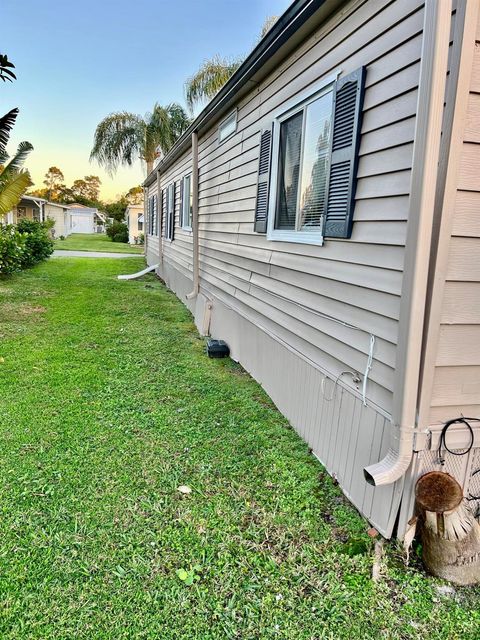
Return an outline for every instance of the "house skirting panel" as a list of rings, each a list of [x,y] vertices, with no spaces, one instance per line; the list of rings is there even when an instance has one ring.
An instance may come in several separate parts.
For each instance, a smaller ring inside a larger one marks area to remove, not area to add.
[[[281,412],[311,448],[312,452],[337,480],[344,493],[362,514],[386,537],[391,537],[397,517],[403,490],[403,479],[391,485],[375,488],[366,483],[363,474],[364,467],[381,459],[389,447],[391,425],[389,419],[370,406],[364,406],[361,398],[354,395],[346,388],[326,377],[318,364],[312,363],[252,322],[225,301],[202,287],[200,295],[189,301],[185,297],[192,290],[192,280],[164,259],[159,274],[194,315],[197,328],[205,335],[207,327],[212,337],[225,340],[229,345],[232,358],[240,363],[262,386]]]

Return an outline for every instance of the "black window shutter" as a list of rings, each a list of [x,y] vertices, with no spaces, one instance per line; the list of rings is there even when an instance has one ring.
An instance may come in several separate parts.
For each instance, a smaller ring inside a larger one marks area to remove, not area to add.
[[[179,183],[180,187],[179,200],[179,224],[180,228],[185,226],[185,222],[183,218],[183,202],[184,196],[183,192],[184,182],[184,178],[182,177]]]
[[[150,232],[150,199],[149,196],[147,200],[146,217],[146,232],[149,236]]]
[[[170,205],[171,211],[171,217],[170,234],[170,238],[173,242],[174,238],[175,228],[175,188],[176,182],[172,183],[171,192],[171,201]]]
[[[333,117],[333,127],[331,143],[331,157],[324,236],[336,238],[350,238],[352,230],[358,160],[366,69],[362,67],[336,82],[334,90]]]
[[[260,144],[259,165],[256,201],[254,227],[254,231],[258,233],[266,233],[267,229],[269,196],[269,188],[272,144],[272,137],[273,123],[268,129],[264,129],[261,134]]]
[[[166,239],[167,235],[167,231],[168,223],[166,212],[166,189],[162,189],[162,203],[161,207],[162,223],[162,229],[163,235]]]
[[[157,199],[156,195],[153,195],[152,198],[153,223],[153,235],[158,235],[158,214],[157,203]]]
[[[148,234],[152,236],[152,199],[150,196],[148,199]]]

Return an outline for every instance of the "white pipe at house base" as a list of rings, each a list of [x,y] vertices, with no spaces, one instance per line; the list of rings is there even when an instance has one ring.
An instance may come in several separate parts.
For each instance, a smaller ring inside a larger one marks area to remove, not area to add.
[[[131,280],[139,278],[144,275],[159,268],[160,264],[156,264],[151,266],[150,266],[139,272],[133,274],[121,275],[117,276],[117,279],[122,280]]]

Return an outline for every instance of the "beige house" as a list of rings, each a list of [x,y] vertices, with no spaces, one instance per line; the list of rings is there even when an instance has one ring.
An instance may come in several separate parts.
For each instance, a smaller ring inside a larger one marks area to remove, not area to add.
[[[232,357],[240,362],[258,381],[337,481],[351,501],[384,535],[402,537],[413,508],[413,482],[428,469],[442,469],[457,477],[467,496],[480,496],[480,491],[480,395],[480,3],[476,0],[323,0],[296,0],[264,37],[242,65],[145,181],[147,263],[160,263],[158,273],[192,312],[200,332],[228,342]],[[442,441],[443,426],[463,416],[470,417],[466,422],[453,422]]]
[[[137,205],[128,205],[125,212],[125,220],[128,227],[129,239],[129,244],[139,244],[139,236],[143,236],[144,232],[144,204],[139,204]]]
[[[3,222],[7,224],[17,224],[20,220],[25,219],[44,221],[48,219],[54,220],[55,224],[52,230],[54,237],[58,237],[61,235],[67,236],[70,232],[70,210],[68,205],[49,202],[44,199],[31,196],[23,196],[17,206],[5,215]]]

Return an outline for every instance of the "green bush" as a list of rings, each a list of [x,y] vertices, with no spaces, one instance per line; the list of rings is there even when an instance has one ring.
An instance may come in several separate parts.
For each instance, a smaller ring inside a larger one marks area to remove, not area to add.
[[[26,235],[19,233],[14,225],[0,225],[0,275],[7,275],[19,270],[22,268],[22,263],[26,250]]]
[[[112,239],[113,242],[120,243],[128,243],[128,233],[126,233],[122,231],[122,232],[115,234],[113,238]]]
[[[38,262],[49,257],[53,251],[53,242],[50,237],[47,224],[36,221],[28,220],[21,220],[16,227],[12,225],[0,226],[0,274],[5,275],[32,266]]]
[[[107,226],[106,231],[107,236],[111,238],[113,242],[117,242],[128,243],[128,228],[126,224],[118,221],[115,221]]]
[[[25,251],[23,255],[21,267],[24,268],[30,267],[37,263],[49,257],[54,249],[54,244],[49,233],[50,224],[31,220],[23,220],[18,223],[17,228],[18,232],[25,235]]]

